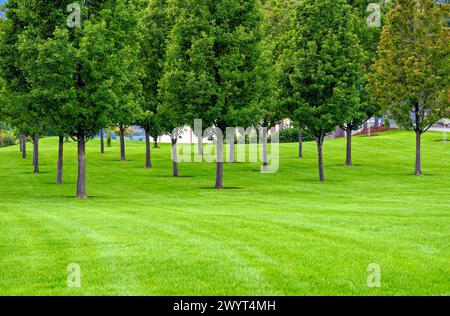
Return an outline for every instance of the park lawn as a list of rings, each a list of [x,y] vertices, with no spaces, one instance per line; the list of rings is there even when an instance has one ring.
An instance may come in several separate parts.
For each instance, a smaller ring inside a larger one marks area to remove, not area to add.
[[[166,145],[152,151],[154,169],[144,170],[144,143],[127,142],[127,162],[120,162],[118,142],[100,156],[98,140],[89,142],[87,148],[88,179],[87,186],[89,200],[74,199],[76,176],[76,144],[66,145],[64,185],[56,186],[56,166],[57,138],[41,139],[41,175],[32,175],[31,151],[27,160],[22,160],[17,146],[0,149],[0,295],[450,295],[450,142],[444,143],[440,133],[426,133],[423,140],[424,177],[414,177],[414,133],[391,131],[371,137],[354,137],[354,167],[344,167],[345,139],[327,140],[324,147],[326,183],[318,183],[315,143],[305,143],[305,159],[297,159],[297,144],[281,144],[280,170],[274,174],[261,174],[259,163],[226,164],[224,183],[228,190],[214,191],[215,164],[180,163],[181,178],[171,178],[170,146]],[[70,262],[81,266],[81,288],[69,288],[66,283]],[[368,267],[372,262],[381,265],[381,288],[367,287]]]

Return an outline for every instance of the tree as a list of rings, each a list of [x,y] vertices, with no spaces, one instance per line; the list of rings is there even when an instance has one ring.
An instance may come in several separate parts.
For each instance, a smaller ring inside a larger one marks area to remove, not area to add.
[[[0,32],[0,75],[3,79],[4,83],[3,93],[3,111],[9,122],[24,134],[32,136],[33,144],[33,157],[34,173],[40,173],[39,162],[39,135],[46,124],[41,108],[42,103],[38,96],[34,93],[33,88],[26,76],[26,64],[30,55],[20,50],[20,44],[23,39],[30,35],[41,38],[44,38],[49,35],[51,26],[55,24],[56,16],[49,17],[47,23],[42,23],[41,17],[42,11],[50,7],[55,7],[55,1],[40,5],[30,2],[19,0],[12,0],[4,5],[6,13],[6,19],[2,20]],[[26,155],[26,150],[24,150],[22,155]]]
[[[223,132],[228,127],[250,125],[255,119],[253,109],[259,101],[259,95],[263,85],[260,75],[261,42],[262,34],[262,19],[259,1],[255,0],[242,1],[234,0],[190,0],[186,1],[176,0],[179,9],[170,37],[170,42],[168,46],[166,72],[161,83],[164,103],[178,113],[183,112],[185,120],[191,122],[195,119],[202,119],[204,126],[213,126],[216,140],[216,189],[223,189]]]
[[[422,175],[421,160],[421,135],[425,132],[440,119],[450,115],[448,95],[450,64],[449,28],[446,21],[449,15],[449,6],[437,4],[432,0],[398,0],[396,5],[389,15],[387,24],[383,30],[377,60],[373,67],[373,73],[371,77],[370,86],[383,104],[391,113],[398,124],[407,129],[414,130],[416,135],[416,152],[415,175]]]
[[[356,33],[357,19],[349,5],[343,0],[325,0],[321,1],[305,0],[299,4],[295,19],[295,28],[291,30],[289,38],[289,51],[283,55],[283,67],[287,74],[282,85],[284,92],[286,106],[294,119],[302,126],[307,127],[309,132],[314,135],[317,144],[318,154],[319,176],[321,182],[325,180],[323,165],[323,145],[325,136],[333,131],[336,127],[344,122],[349,112],[348,102],[356,102],[358,98],[364,59],[364,55]]]
[[[161,103],[158,85],[164,73],[164,65],[166,54],[167,41],[171,26],[171,19],[168,13],[168,0],[150,0],[148,7],[144,10],[139,23],[139,29],[141,36],[141,52],[140,56],[143,69],[141,80],[143,86],[142,113],[139,123],[145,132],[146,148],[146,168],[151,168],[150,135],[156,140],[161,133],[160,120],[158,113],[158,107]]]
[[[142,69],[139,57],[140,41],[140,36],[138,28],[139,18],[139,12],[143,6],[141,1],[132,0],[134,1],[117,2],[114,6],[115,14],[114,19],[110,19],[108,25],[108,32],[110,37],[114,39],[115,45],[115,56],[121,58],[121,66],[117,69],[123,73],[117,74],[121,80],[114,80],[112,87],[117,98],[111,112],[111,121],[119,127],[120,151],[120,156],[122,161],[126,160],[125,145],[125,130],[132,125],[137,123],[142,116],[141,106],[142,84],[140,80]]]
[[[287,48],[287,41],[290,29],[295,26],[293,19],[295,16],[296,8],[299,4],[299,0],[267,0],[262,2],[264,3],[265,20],[264,37],[272,52],[273,68],[271,71],[271,76],[278,84],[279,88],[288,81],[287,73],[284,72],[282,66],[283,55]],[[270,121],[271,125],[275,125],[285,118],[289,117],[294,121],[294,125],[298,128],[299,154],[299,158],[303,158],[303,127],[292,117],[290,112],[283,109],[285,98],[283,94],[283,89],[275,89],[272,92],[272,102],[266,103],[262,109],[269,107],[269,109],[264,111],[264,116],[266,121]]]
[[[379,42],[381,31],[381,27],[385,21],[385,12],[390,9],[390,1],[385,1],[384,5],[375,3],[370,0],[358,0],[356,1],[348,1],[355,9],[356,14],[359,18],[359,26],[356,30],[360,39],[361,45],[365,52],[366,56],[365,65],[367,71],[375,61],[376,53]],[[368,77],[365,71],[361,78],[359,85],[359,98],[354,99],[352,103],[349,99],[348,105],[351,109],[345,123],[340,126],[346,133],[347,138],[346,151],[346,166],[353,166],[352,155],[352,133],[362,125],[366,131],[368,125],[367,121],[375,115],[375,128],[379,125],[379,116],[381,108],[380,104],[374,97],[366,87]]]
[[[137,21],[135,6],[135,1],[97,1],[81,8],[82,20],[80,27],[66,28],[65,6],[63,4],[41,16],[57,16],[62,13],[61,21],[64,25],[53,28],[50,38],[36,38],[29,36],[22,46],[24,52],[31,49],[37,52],[36,58],[25,64],[28,68],[27,81],[32,83],[34,89],[43,101],[53,97],[55,101],[41,105],[54,119],[58,113],[57,125],[63,130],[67,130],[69,134],[78,144],[78,166],[77,197],[86,198],[86,170],[85,145],[87,141],[95,136],[109,121],[109,114],[114,106],[121,102],[133,103],[135,84],[135,71],[129,72],[137,62],[137,47],[123,40],[126,34],[135,30]]]

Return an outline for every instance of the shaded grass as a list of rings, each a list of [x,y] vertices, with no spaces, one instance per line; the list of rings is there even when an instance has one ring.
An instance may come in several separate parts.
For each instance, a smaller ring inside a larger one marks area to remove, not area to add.
[[[57,138],[41,140],[41,175],[32,175],[31,159],[21,160],[17,147],[0,148],[0,295],[350,295],[450,295],[450,143],[437,142],[440,133],[427,133],[424,137],[424,177],[414,177],[414,135],[407,132],[391,131],[372,137],[356,137],[354,141],[354,167],[345,167],[345,139],[326,141],[324,151],[327,182],[318,183],[315,143],[305,143],[305,159],[297,159],[297,144],[281,144],[280,170],[274,174],[260,174],[260,164],[248,163],[225,164],[225,186],[232,189],[219,191],[210,189],[214,184],[215,164],[181,163],[180,170],[181,178],[172,178],[169,144],[152,151],[154,169],[144,170],[144,143],[127,143],[128,162],[118,161],[119,149],[117,142],[101,156],[97,140],[87,145],[88,200],[73,199],[76,180],[76,145],[66,144],[65,155],[64,185],[56,186],[56,166]],[[81,265],[82,287],[78,290],[66,287],[67,265],[72,262]],[[381,288],[367,288],[367,265],[378,262],[382,269]]]

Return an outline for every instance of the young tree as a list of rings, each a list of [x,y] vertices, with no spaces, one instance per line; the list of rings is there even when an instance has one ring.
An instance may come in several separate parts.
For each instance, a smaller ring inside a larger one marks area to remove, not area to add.
[[[343,0],[325,0],[321,1],[305,0],[298,5],[295,21],[295,28],[290,31],[289,52],[283,56],[285,70],[288,74],[287,81],[281,86],[286,90],[282,93],[286,98],[285,102],[293,118],[303,126],[307,127],[310,133],[315,136],[318,152],[319,177],[321,182],[325,180],[323,165],[323,145],[325,136],[333,131],[336,127],[344,122],[349,112],[348,102],[354,102],[358,97],[364,60],[364,55],[356,33],[357,19],[349,5]]]
[[[121,73],[117,75],[122,80],[114,80],[113,85],[114,92],[117,97],[116,103],[112,105],[111,120],[119,128],[120,150],[120,156],[122,161],[126,160],[125,147],[125,131],[132,125],[137,123],[142,116],[142,111],[140,106],[142,93],[142,85],[140,80],[142,69],[139,57],[140,41],[140,36],[138,28],[139,18],[139,12],[142,8],[142,3],[138,0],[118,2],[114,5],[114,10],[120,14],[115,14],[114,19],[109,19],[108,30],[109,36],[115,40],[115,56],[122,58],[120,68]]]
[[[374,62],[381,32],[381,28],[385,21],[386,12],[390,9],[390,1],[375,3],[371,0],[360,0],[352,1],[348,0],[349,4],[353,6],[359,19],[359,26],[356,30],[363,48],[366,54],[365,69],[369,69]],[[351,108],[345,121],[340,127],[346,132],[347,139],[346,152],[346,166],[353,166],[352,157],[352,133],[363,124],[365,132],[368,127],[368,120],[375,115],[375,127],[379,127],[379,116],[381,109],[380,104],[366,88],[367,80],[366,72],[361,77],[360,87],[359,91],[360,95],[351,102],[350,99],[348,106]]]
[[[346,132],[346,166],[353,166],[352,153],[352,138],[353,132],[357,130],[362,124],[366,124],[368,120],[379,112],[380,106],[378,102],[376,101],[361,88],[359,91],[358,90],[359,94],[355,94],[353,99],[349,99],[348,102],[349,111],[346,117],[344,122],[339,127]],[[361,87],[366,81],[362,75]]]
[[[370,85],[383,104],[390,112],[398,124],[403,127],[415,131],[416,137],[416,151],[415,174],[422,175],[421,160],[421,136],[440,119],[450,115],[448,94],[450,67],[450,53],[449,30],[446,20],[450,13],[448,5],[437,4],[432,0],[398,0],[395,7],[389,15],[387,24],[383,30],[380,46],[378,52],[378,59],[374,65]]]
[[[105,152],[105,146],[104,142],[105,130],[103,129],[101,129],[100,134],[100,150],[101,154],[104,154]]]
[[[4,5],[6,13],[6,19],[1,21],[0,32],[0,76],[3,80],[3,111],[12,125],[28,135],[32,136],[33,142],[33,157],[34,173],[39,173],[39,136],[45,124],[42,114],[40,110],[41,100],[33,93],[33,89],[26,77],[23,65],[27,58],[19,50],[19,45],[22,38],[27,34],[33,34],[44,37],[49,33],[47,24],[39,23],[39,10],[34,12],[31,11],[32,4],[22,0],[12,0]],[[49,23],[53,23],[53,16]],[[26,149],[22,153],[26,155]]]
[[[287,41],[289,37],[289,32],[291,28],[295,27],[294,20],[296,9],[300,0],[263,0],[265,18],[264,37],[272,52],[273,66],[271,73],[271,77],[277,82],[280,87],[288,81],[288,74],[283,72],[282,63],[282,57],[287,47]],[[285,97],[283,94],[283,89],[273,89],[273,102],[266,104],[263,108],[269,107],[273,109],[265,112],[269,116],[265,119],[271,121],[272,126],[278,123],[284,118],[290,118],[294,121],[294,125],[299,129],[299,158],[303,158],[303,127],[297,123],[290,112],[285,110]]]
[[[136,47],[123,40],[127,33],[132,32],[136,27],[137,20],[134,1],[97,1],[81,8],[82,18],[79,27],[67,28],[66,6],[63,4],[43,16],[63,14],[64,27],[56,27],[49,38],[43,39],[28,37],[28,45],[23,45],[24,52],[28,47],[37,51],[37,56],[32,62],[27,64],[29,68],[27,81],[32,82],[34,89],[43,100],[54,98],[52,102],[45,105],[45,110],[49,112],[53,118],[58,117],[58,125],[69,132],[70,136],[78,143],[78,166],[77,197],[86,198],[86,173],[85,146],[86,142],[97,134],[109,121],[108,115],[111,111],[112,107],[121,102],[133,103],[134,92],[136,87],[135,78],[134,66],[137,61]]]
[[[259,69],[261,53],[261,29],[262,17],[259,1],[255,0],[244,1],[234,0],[192,0],[184,1],[174,1],[180,9],[170,36],[170,43],[168,47],[166,72],[161,84],[164,102],[178,112],[184,111],[186,120],[191,122],[195,119],[202,119],[204,126],[214,126],[216,141],[216,189],[223,189],[223,133],[227,127],[238,126],[249,126],[255,119],[253,109],[256,105],[262,85]]]
[[[145,130],[146,148],[146,168],[151,168],[150,136],[153,136],[156,142],[160,132],[160,119],[158,113],[158,107],[161,103],[158,85],[164,73],[164,66],[168,36],[171,29],[171,19],[168,13],[168,0],[150,0],[148,6],[144,11],[140,19],[139,28],[141,36],[141,52],[140,56],[143,69],[141,80],[143,87],[143,97],[141,105],[142,109],[142,115],[139,121],[140,126]]]

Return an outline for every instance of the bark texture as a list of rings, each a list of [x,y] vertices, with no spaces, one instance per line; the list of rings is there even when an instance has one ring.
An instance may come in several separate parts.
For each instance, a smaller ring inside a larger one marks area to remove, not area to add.
[[[303,158],[303,128],[299,128],[299,137],[298,135],[299,143],[299,158]]]
[[[145,131],[146,150],[146,165],[145,165],[147,169],[150,168],[152,168],[151,157],[150,140],[150,136],[148,131]]]
[[[40,172],[39,163],[39,134],[35,134],[33,140],[33,155],[34,173],[36,174]]]
[[[22,140],[22,158],[25,159],[27,158],[27,137],[24,135],[21,136]]]
[[[104,154],[105,152],[104,135],[104,130],[102,129],[100,133],[100,148],[101,154]]]
[[[223,169],[224,165],[223,160],[223,143],[219,141],[217,142],[216,151],[216,156],[217,160],[216,164],[216,181],[215,188],[218,189],[223,189]]]
[[[64,142],[64,138],[63,136],[59,136],[58,158],[57,169],[57,184],[62,184],[63,182],[63,154]]]
[[[120,155],[121,161],[125,161],[126,160],[125,147],[125,135],[124,137],[125,130],[124,126],[120,126],[119,128],[120,132]]]
[[[85,140],[84,136],[80,135],[82,136],[78,136],[78,168],[77,189],[77,198],[85,198],[87,197],[86,190],[86,168],[85,147]]]
[[[422,175],[421,160],[421,133],[420,131],[416,131],[416,150],[415,169],[415,175],[419,175],[418,176]]]
[[[324,136],[319,136],[321,137],[316,137],[317,148],[318,152],[318,160],[319,174],[319,178],[321,182],[325,181],[324,169],[323,164],[323,148]]]
[[[351,126],[347,126],[347,137],[346,156],[346,166],[352,166],[352,128]]]

